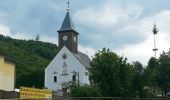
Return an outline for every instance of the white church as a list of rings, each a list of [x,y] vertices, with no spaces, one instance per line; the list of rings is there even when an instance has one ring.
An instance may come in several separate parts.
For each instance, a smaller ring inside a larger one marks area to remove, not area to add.
[[[58,53],[47,67],[46,66],[45,73],[45,87],[54,91],[60,90],[64,88],[67,88],[68,85],[73,83],[77,83],[81,85],[86,84],[90,84],[89,79],[88,73],[88,69],[90,66],[90,58],[85,54],[79,51],[78,50],[78,37],[79,33],[76,31],[72,20],[69,12],[69,8],[68,6],[67,12],[61,27],[58,31],[58,40],[59,50],[60,50]]]

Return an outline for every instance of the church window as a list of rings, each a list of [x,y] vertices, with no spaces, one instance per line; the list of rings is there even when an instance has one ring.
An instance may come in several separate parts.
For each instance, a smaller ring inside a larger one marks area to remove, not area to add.
[[[57,76],[54,76],[54,82],[57,82]]]
[[[62,66],[62,75],[67,75],[67,65],[65,61]]]
[[[67,54],[64,53],[62,57],[63,57],[64,60],[68,59],[67,58]]]
[[[85,72],[85,76],[88,76],[89,73],[87,72]]]
[[[76,80],[76,74],[72,76],[72,81],[75,82]]]
[[[77,37],[74,37],[74,41],[75,43],[77,39],[75,38]]]

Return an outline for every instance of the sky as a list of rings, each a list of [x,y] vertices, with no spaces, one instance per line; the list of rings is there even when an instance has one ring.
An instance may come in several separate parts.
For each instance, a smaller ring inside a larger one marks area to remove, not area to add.
[[[162,51],[169,51],[170,45],[170,29],[169,25],[170,21],[170,0],[70,0],[70,13],[77,31],[79,32],[79,50],[87,54],[91,57],[99,50],[102,50],[103,47],[107,48],[121,56],[127,57],[129,62],[135,61],[139,61],[146,66],[148,61],[150,57],[154,56],[154,52],[151,50],[154,48],[153,41],[154,37],[152,31],[153,25],[156,24],[159,30],[158,34],[156,36],[156,42],[158,50],[157,55],[158,58]],[[40,35],[40,40],[43,41],[58,44],[58,35],[57,30],[59,30],[66,14],[67,10],[67,0],[0,0],[0,34],[14,38],[19,39],[24,39],[28,40],[31,39],[35,39],[38,34]]]

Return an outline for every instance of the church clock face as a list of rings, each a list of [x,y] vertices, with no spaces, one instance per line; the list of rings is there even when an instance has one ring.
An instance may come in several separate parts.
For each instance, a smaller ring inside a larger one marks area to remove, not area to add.
[[[66,41],[67,40],[67,36],[63,36],[63,40]]]

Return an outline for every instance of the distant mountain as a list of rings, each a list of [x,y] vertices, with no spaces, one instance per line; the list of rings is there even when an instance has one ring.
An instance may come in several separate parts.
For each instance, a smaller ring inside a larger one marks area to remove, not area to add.
[[[7,56],[16,62],[16,87],[19,88],[19,86],[25,86],[41,88],[44,86],[44,72],[46,67],[58,52],[58,48],[56,44],[32,40],[23,40],[13,39],[7,36],[0,35],[0,54],[6,55]]]

